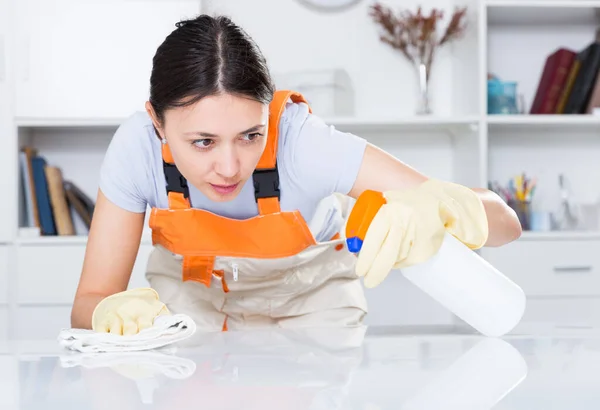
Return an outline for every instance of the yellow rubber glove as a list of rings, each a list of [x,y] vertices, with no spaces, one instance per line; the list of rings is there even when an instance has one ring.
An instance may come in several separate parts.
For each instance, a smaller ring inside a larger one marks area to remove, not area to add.
[[[166,314],[170,314],[165,304],[160,301],[157,293],[154,289],[148,288],[139,288],[120,292],[105,298],[98,304],[94,310],[92,317],[92,328],[94,331],[121,335],[130,335],[135,334],[144,329],[152,326],[155,318],[160,315]]]
[[[365,287],[371,288],[380,284],[392,269],[397,269],[424,262],[437,253],[447,231],[472,249],[480,248],[486,243],[488,236],[488,223],[483,203],[473,190],[458,184],[431,179],[416,187],[408,190],[383,192],[387,202],[383,205],[369,227],[357,260],[356,271],[357,275],[363,277]]]

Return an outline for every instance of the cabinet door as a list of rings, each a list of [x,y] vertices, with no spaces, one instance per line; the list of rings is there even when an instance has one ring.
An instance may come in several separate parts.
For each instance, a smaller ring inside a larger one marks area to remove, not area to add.
[[[42,245],[20,246],[17,251],[18,265],[17,274],[17,303],[24,305],[71,305],[79,282],[85,255],[86,246],[77,244],[60,246]],[[145,279],[146,264],[152,248],[152,244],[141,244],[130,281],[129,288],[138,287],[147,287],[148,283]],[[2,254],[0,249],[0,264]]]
[[[194,17],[200,12],[200,0],[17,0],[17,41],[19,53],[17,66],[16,115],[20,117],[49,118],[123,118],[138,110],[143,110],[148,94],[152,60],[156,50],[180,19]]]
[[[600,241],[594,240],[519,240],[501,247],[488,247],[481,249],[481,255],[497,269],[521,287],[528,297],[600,297]]]
[[[3,194],[3,199],[0,203],[0,243],[5,243],[12,240],[17,226],[16,199],[18,177],[15,171],[16,167],[16,133],[13,124],[12,77],[12,67],[9,63],[12,59],[12,38],[14,34],[14,23],[11,19],[13,0],[0,0],[0,143],[2,147],[0,151],[0,190]]]
[[[9,281],[8,277],[10,273],[9,264],[9,255],[10,251],[14,252],[14,248],[6,246],[0,246],[0,306],[7,305],[9,301],[8,294],[9,291],[8,286]]]

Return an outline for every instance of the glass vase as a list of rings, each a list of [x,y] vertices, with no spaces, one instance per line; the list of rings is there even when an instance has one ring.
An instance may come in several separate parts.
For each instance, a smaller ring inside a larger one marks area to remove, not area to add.
[[[428,115],[432,114],[430,96],[430,66],[426,63],[418,60],[416,66],[418,78],[418,94],[417,107],[416,111],[417,115]]]

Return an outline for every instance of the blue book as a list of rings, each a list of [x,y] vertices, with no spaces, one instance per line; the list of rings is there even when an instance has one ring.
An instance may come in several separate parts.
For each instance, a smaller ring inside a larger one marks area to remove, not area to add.
[[[32,158],[32,166],[35,189],[38,211],[39,212],[40,226],[42,235],[56,235],[57,233],[53,214],[45,171],[46,162],[44,158],[40,156],[36,156]]]

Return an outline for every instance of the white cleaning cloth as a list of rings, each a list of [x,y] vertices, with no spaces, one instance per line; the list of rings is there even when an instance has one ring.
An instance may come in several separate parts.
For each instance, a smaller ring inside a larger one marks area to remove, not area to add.
[[[150,350],[165,346],[185,339],[193,335],[196,330],[196,324],[189,316],[181,314],[161,315],[156,318],[152,327],[145,329],[134,335],[118,335],[85,329],[64,329],[59,333],[58,342],[64,348],[81,352],[117,352]]]

